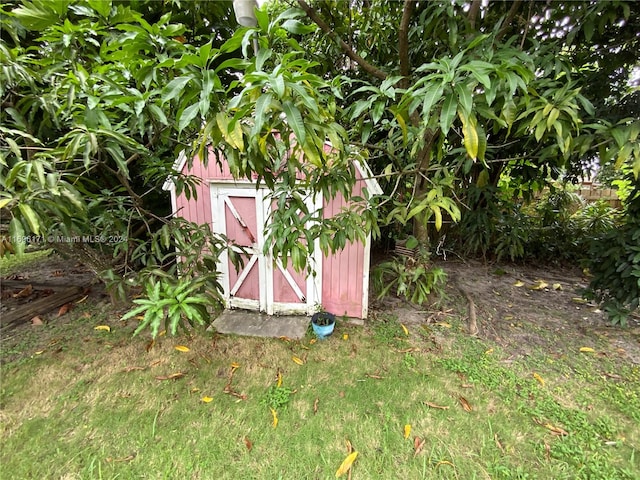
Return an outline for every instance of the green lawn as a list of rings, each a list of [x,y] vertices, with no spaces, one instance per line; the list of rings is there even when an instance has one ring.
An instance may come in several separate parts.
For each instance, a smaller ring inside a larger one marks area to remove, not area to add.
[[[300,342],[277,339],[236,338],[205,333],[193,337],[161,338],[151,347],[147,338],[130,339],[134,326],[121,324],[117,313],[81,305],[71,313],[76,320],[26,328],[21,340],[2,350],[0,413],[2,444],[0,456],[0,478],[94,479],[331,479],[348,453],[348,441],[359,454],[351,470],[352,479],[635,479],[640,478],[640,368],[624,363],[610,351],[579,352],[581,345],[564,344],[566,354],[550,356],[543,351],[522,359],[512,359],[496,346],[467,336],[454,318],[439,326],[408,326],[408,336],[396,319],[388,315],[360,327],[340,323],[332,338],[312,344],[312,334]],[[112,332],[93,328],[107,324]],[[405,439],[405,425],[410,425],[410,434]],[[272,407],[279,419],[275,428]]]

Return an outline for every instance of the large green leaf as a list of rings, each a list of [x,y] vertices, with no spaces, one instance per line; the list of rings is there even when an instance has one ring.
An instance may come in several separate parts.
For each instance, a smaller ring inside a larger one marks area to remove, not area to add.
[[[288,124],[292,129],[296,136],[299,144],[305,144],[306,137],[306,133],[302,116],[298,108],[290,101],[285,101],[282,105],[283,110],[286,116]]]
[[[178,131],[184,130],[198,114],[200,109],[200,102],[194,104],[189,106],[183,110],[178,119]]]
[[[452,125],[452,123],[456,115],[457,105],[457,101],[453,93],[449,93],[446,97],[441,111],[440,118],[440,126],[443,133],[447,134]]]

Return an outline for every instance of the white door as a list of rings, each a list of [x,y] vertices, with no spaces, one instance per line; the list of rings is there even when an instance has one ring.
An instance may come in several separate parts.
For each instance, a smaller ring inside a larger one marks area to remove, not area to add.
[[[265,236],[265,224],[271,212],[271,201],[265,188],[256,189],[254,184],[238,185],[212,184],[211,189],[213,225],[213,231],[225,235],[238,246],[234,249],[242,255],[244,265],[237,270],[226,254],[222,255],[219,265],[227,307],[256,310],[271,314],[312,314],[316,303],[320,303],[320,272],[314,277],[297,272],[289,265],[285,269],[280,259],[274,259],[270,253],[264,254]],[[316,270],[320,271],[321,259],[317,254],[313,260],[317,265]]]

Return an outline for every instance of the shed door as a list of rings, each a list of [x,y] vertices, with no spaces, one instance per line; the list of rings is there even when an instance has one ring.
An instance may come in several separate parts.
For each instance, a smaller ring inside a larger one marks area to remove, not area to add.
[[[314,278],[295,271],[290,265],[286,269],[280,260],[264,254],[265,234],[265,223],[269,217],[271,207],[266,189],[256,189],[254,185],[228,187],[212,185],[212,193],[213,231],[224,234],[237,245],[243,247],[246,253],[240,253],[245,264],[237,270],[226,254],[222,256],[219,268],[222,275],[222,283],[228,308],[242,308],[262,311],[271,314],[310,314],[317,302],[319,288],[314,282]],[[235,250],[241,252],[240,247]]]

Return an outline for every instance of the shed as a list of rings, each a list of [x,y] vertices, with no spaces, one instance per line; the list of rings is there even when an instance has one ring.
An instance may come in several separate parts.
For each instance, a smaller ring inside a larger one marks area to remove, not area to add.
[[[187,199],[184,193],[177,196],[174,183],[169,179],[164,188],[170,191],[173,214],[199,224],[210,223],[213,232],[223,234],[250,253],[239,272],[224,253],[221,257],[218,266],[226,307],[260,311],[270,315],[283,314],[312,314],[320,303],[325,310],[334,314],[363,319],[367,317],[371,234],[364,243],[347,244],[343,250],[325,257],[318,247],[309,261],[315,266],[315,276],[297,272],[289,265],[286,269],[281,261],[263,253],[265,237],[265,223],[269,217],[271,205],[267,200],[269,192],[265,185],[256,189],[256,183],[245,179],[234,179],[226,162],[209,161],[207,166],[196,156],[190,169],[184,151],[176,161],[176,170],[203,179],[197,188],[197,198]],[[383,193],[366,164],[354,159],[356,180],[352,194],[362,196],[364,188],[371,196]],[[347,205],[341,194],[332,200],[322,199],[319,193],[312,204],[310,199],[308,207],[316,210],[322,206],[325,218],[330,218]]]

